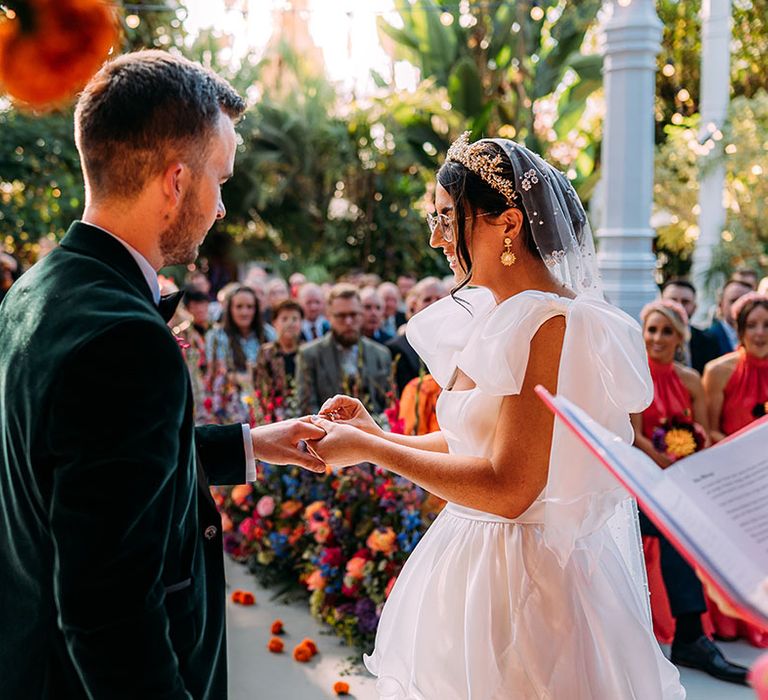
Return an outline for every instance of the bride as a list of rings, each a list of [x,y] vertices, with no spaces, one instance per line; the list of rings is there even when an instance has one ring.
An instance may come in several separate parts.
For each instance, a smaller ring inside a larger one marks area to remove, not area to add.
[[[591,234],[582,204],[564,176],[523,146],[505,139],[486,139],[470,144],[466,133],[452,145],[437,176],[436,214],[429,217],[432,247],[442,248],[460,282],[453,294],[418,314],[408,323],[407,337],[443,389],[437,407],[441,431],[416,437],[381,432],[359,402],[341,395],[327,401],[316,421],[328,435],[311,446],[326,463],[341,467],[368,460],[412,480],[449,502],[408,559],[382,611],[374,652],[364,660],[383,700],[505,700],[539,698],[562,700],[684,699],[677,671],[664,657],[652,633],[635,507],[625,493],[552,415],[533,391],[539,384],[574,401],[613,432],[632,442],[629,414],[642,411],[652,400],[652,388],[639,325],[602,299]]]

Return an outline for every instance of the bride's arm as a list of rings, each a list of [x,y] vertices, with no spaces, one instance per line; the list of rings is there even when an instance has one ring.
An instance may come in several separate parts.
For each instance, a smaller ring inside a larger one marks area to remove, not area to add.
[[[342,466],[364,461],[371,461],[417,483],[429,491],[451,502],[513,518],[525,512],[546,485],[554,417],[534,392],[534,386],[541,384],[554,393],[557,386],[557,375],[565,325],[563,317],[556,317],[543,324],[531,342],[530,357],[522,390],[519,395],[505,396],[499,412],[491,458],[436,453],[363,431],[349,425],[316,419],[329,434],[314,446],[320,458],[328,464]]]
[[[321,416],[326,417],[332,416],[335,423],[350,425],[362,431],[393,443],[432,452],[448,453],[448,447],[440,430],[428,434],[415,436],[388,432],[384,431],[373,419],[363,405],[358,399],[343,395],[336,395],[325,402],[319,412]]]

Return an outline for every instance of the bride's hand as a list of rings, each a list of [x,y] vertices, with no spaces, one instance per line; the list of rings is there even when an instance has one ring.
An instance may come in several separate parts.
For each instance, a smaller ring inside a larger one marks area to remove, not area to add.
[[[307,441],[308,446],[318,458],[328,466],[337,467],[347,467],[368,461],[371,450],[371,436],[349,423],[331,421],[319,416],[312,416],[311,421],[314,425],[325,430],[326,434],[322,439]]]
[[[325,402],[319,412],[320,417],[328,418],[337,424],[350,425],[372,435],[380,435],[383,431],[376,423],[359,400],[345,395],[336,395]]]

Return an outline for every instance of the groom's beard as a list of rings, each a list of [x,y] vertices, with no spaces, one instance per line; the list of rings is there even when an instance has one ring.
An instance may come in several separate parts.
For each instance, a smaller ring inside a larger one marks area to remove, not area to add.
[[[160,234],[159,244],[164,266],[192,263],[196,261],[199,251],[199,245],[205,233],[198,233],[202,219],[197,204],[197,191],[188,190],[185,194],[179,209],[178,217]]]

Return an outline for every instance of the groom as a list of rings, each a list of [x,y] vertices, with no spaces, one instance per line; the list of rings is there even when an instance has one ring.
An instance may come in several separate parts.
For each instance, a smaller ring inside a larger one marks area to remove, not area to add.
[[[232,484],[255,478],[254,457],[278,464],[296,464],[318,472],[324,465],[298,448],[300,441],[321,438],[323,429],[296,420],[250,430],[245,425],[194,428],[190,385],[182,355],[165,322],[174,309],[160,297],[156,271],[166,265],[191,263],[212,222],[225,216],[219,189],[232,173],[236,145],[234,125],[245,105],[231,86],[197,64],[156,50],[122,56],[104,66],[83,91],[75,115],[76,138],[86,185],[84,220],[73,224],[60,246],[13,285],[0,308],[0,691],[2,699],[223,700],[227,697],[221,521],[208,491],[208,484]]]

